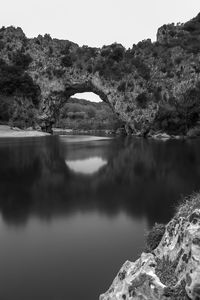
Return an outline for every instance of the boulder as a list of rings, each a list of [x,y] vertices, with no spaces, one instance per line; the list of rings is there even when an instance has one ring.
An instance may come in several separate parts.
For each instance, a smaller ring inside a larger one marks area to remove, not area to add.
[[[157,133],[159,134],[155,134],[152,136],[154,139],[167,140],[171,138],[171,136],[166,133]]]

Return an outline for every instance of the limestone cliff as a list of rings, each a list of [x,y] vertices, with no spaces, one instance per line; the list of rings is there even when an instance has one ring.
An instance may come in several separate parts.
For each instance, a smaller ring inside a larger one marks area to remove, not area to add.
[[[61,106],[73,94],[81,92],[93,92],[99,95],[103,101],[107,102],[122,121],[127,124],[126,128],[130,132],[141,132],[146,135],[150,130],[155,131],[160,130],[175,134],[186,134],[189,129],[198,125],[200,108],[200,13],[196,18],[184,24],[171,25],[165,25],[158,30],[157,41],[153,43],[149,40],[143,41],[127,50],[120,44],[114,44],[100,48],[93,48],[86,46],[81,47],[69,41],[54,39],[47,35],[31,39],[26,38],[23,32],[20,28],[9,27],[0,29],[0,95],[6,97],[13,97],[18,106],[30,108],[28,104],[33,103],[32,110],[36,117],[36,122],[45,130],[49,129],[56,119]],[[22,114],[20,108],[15,113],[15,117]],[[13,77],[13,73],[18,74],[20,81]],[[12,83],[14,78],[16,82],[14,88]],[[32,118],[28,115],[27,119]]]
[[[192,299],[196,300],[200,299],[200,209],[195,209],[190,211],[189,209],[186,215],[179,213],[167,225],[163,236],[157,248],[148,253],[142,253],[141,257],[135,262],[126,261],[107,292],[100,296],[100,300],[156,300],[177,300]]]

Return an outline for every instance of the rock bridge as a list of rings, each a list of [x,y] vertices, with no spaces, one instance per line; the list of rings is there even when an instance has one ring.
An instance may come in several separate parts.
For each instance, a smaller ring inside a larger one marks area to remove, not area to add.
[[[142,108],[138,108],[137,104],[134,100],[138,94],[133,91],[120,92],[119,89],[120,82],[106,80],[98,74],[90,74],[82,72],[77,75],[77,70],[72,70],[70,76],[68,73],[58,80],[57,78],[53,78],[53,80],[45,82],[45,86],[41,77],[37,84],[41,86],[41,90],[46,92],[42,95],[42,99],[40,107],[40,113],[39,117],[43,126],[44,130],[50,131],[52,126],[56,120],[62,107],[68,100],[72,96],[78,93],[91,92],[99,96],[101,100],[108,104],[119,119],[124,122],[126,131],[128,133],[135,132],[150,124],[155,117],[158,107],[156,103],[150,101],[146,107]]]
[[[83,92],[93,92],[109,105],[113,111],[126,125],[126,131],[146,134],[150,131],[163,131],[173,134],[186,134],[188,130],[198,125],[200,113],[200,70],[199,63],[200,59],[199,34],[194,32],[192,34],[193,44],[191,44],[191,26],[199,26],[200,15],[185,24],[177,25],[172,24],[163,26],[158,30],[157,41],[152,44],[151,40],[145,40],[127,50],[120,44],[115,43],[101,48],[94,48],[86,46],[79,47],[76,43],[65,40],[52,39],[48,34],[31,39],[27,39],[21,28],[8,27],[0,30],[1,45],[0,54],[2,72],[6,73],[13,84],[13,70],[18,67],[19,78],[15,78],[17,86],[20,81],[20,89],[12,85],[12,96],[22,97],[19,105],[23,105],[25,99],[34,104],[31,98],[33,93],[37,98],[37,121],[43,130],[50,131],[57,118],[59,111],[72,95]],[[23,86],[24,80],[28,80],[33,89]],[[39,94],[34,92],[39,89]],[[8,91],[6,86],[5,93]]]

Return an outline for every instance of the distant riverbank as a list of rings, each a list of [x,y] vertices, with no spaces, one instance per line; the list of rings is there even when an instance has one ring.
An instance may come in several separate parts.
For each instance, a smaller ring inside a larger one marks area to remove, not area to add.
[[[0,125],[0,138],[15,137],[33,137],[46,136],[50,134],[44,132],[33,130],[34,129],[23,130],[16,128],[10,128],[10,126],[6,125]]]
[[[57,128],[53,128],[53,135],[92,135],[105,136],[109,136],[114,135],[117,133],[113,130],[103,130],[105,129],[97,130],[84,130],[76,129],[78,130],[72,129],[67,129]]]

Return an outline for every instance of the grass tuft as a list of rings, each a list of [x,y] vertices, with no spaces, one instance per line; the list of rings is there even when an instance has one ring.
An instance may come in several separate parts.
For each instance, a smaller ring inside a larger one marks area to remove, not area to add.
[[[151,229],[147,236],[146,241],[146,251],[149,252],[153,251],[159,244],[164,234],[165,230],[165,225],[163,224],[155,223],[154,227]]]
[[[188,218],[192,213],[195,209],[200,209],[200,193],[193,193],[193,194],[187,197],[185,197],[182,201],[181,199],[181,203],[176,209],[176,213],[175,217],[181,217]]]

